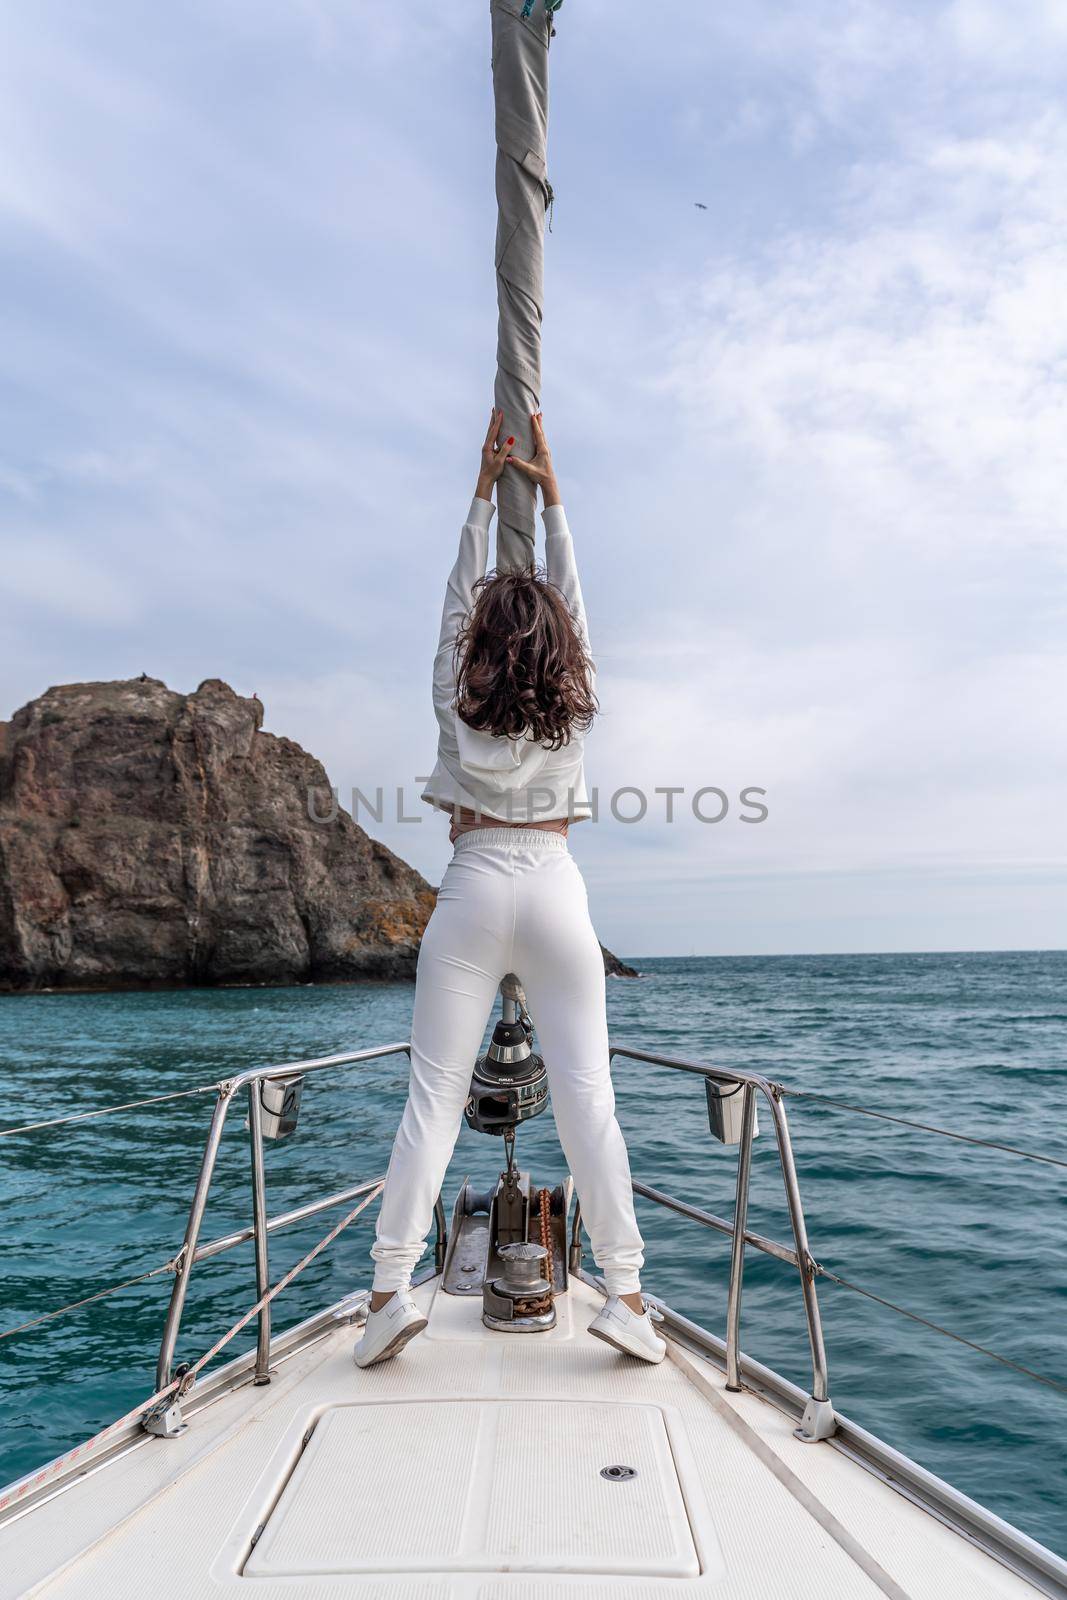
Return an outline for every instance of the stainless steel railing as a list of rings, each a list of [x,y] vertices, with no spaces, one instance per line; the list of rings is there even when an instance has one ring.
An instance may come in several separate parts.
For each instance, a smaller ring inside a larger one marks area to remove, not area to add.
[[[795,1266],[799,1272],[812,1364],[812,1390],[796,1435],[807,1442],[828,1438],[835,1432],[835,1418],[829,1394],[828,1366],[815,1281],[819,1269],[810,1252],[791,1139],[780,1086],[761,1075],[733,1069],[727,1071],[688,1060],[655,1054],[623,1045],[611,1045],[611,1055],[697,1076],[720,1084],[743,1084],[742,1125],[738,1153],[733,1222],[726,1221],[635,1180],[634,1191],[653,1202],[732,1238],[728,1289],[726,1345],[727,1387],[732,1390],[741,1389],[741,1359],[740,1336],[745,1247],[749,1245]],[[762,1095],[771,1114],[793,1236],[792,1247],[748,1231],[747,1223],[756,1094]]]
[[[801,1438],[821,1438],[836,1432],[833,1447],[900,1487],[911,1498],[1047,1594],[1067,1598],[1067,1564],[846,1418],[834,1416],[829,1400],[827,1367],[814,1280],[818,1276],[876,1299],[879,1303],[1053,1388],[1063,1390],[1064,1385],[832,1273],[810,1256],[783,1098],[792,1095],[1062,1167],[1064,1160],[791,1089],[760,1076],[620,1046],[613,1046],[612,1055],[745,1088],[733,1222],[636,1180],[634,1192],[678,1215],[732,1238],[726,1342],[664,1304],[666,1324],[694,1348],[725,1362],[731,1386],[737,1387],[742,1365],[748,1382],[794,1414],[802,1414]],[[269,1234],[375,1190],[381,1180],[369,1180],[268,1218],[259,1094],[252,1092],[261,1080],[342,1067],[409,1051],[406,1042],[306,1061],[257,1068],[226,1081],[1,1129],[0,1139],[19,1137],[199,1094],[213,1094],[216,1101],[180,1255],[136,1276],[0,1332],[4,1340],[166,1272],[176,1274],[160,1354],[160,1388],[167,1387],[192,1267],[251,1240],[256,1242],[257,1284],[267,1281]],[[746,1245],[796,1268],[800,1274],[812,1356],[812,1395],[740,1352],[741,1306]],[[249,1124],[254,1194],[252,1224],[202,1245],[198,1239],[229,1105],[243,1088],[249,1092]],[[774,1127],[793,1232],[792,1245],[768,1238],[746,1227],[755,1096],[765,1098]],[[112,1427],[15,1485],[0,1500],[0,1521],[19,1514],[130,1442],[129,1431],[148,1422],[136,1409]],[[331,1307],[273,1340],[276,1361],[318,1335],[339,1308]],[[271,1347],[269,1307],[265,1305],[256,1351],[256,1375],[266,1379],[265,1359]],[[228,1368],[196,1390],[202,1404],[231,1389],[236,1378]],[[576,1274],[581,1264],[580,1212],[575,1207],[569,1258]],[[434,1209],[437,1221],[436,1270],[443,1265],[446,1237],[440,1196]],[[249,1369],[240,1361],[240,1382]]]
[[[720,1218],[635,1179],[636,1194],[732,1239],[726,1320],[727,1387],[741,1388],[741,1314],[746,1244],[796,1267],[799,1273],[812,1362],[812,1388],[797,1436],[807,1440],[826,1438],[834,1432],[834,1415],[829,1395],[827,1361],[814,1279],[819,1270],[810,1253],[781,1087],[763,1076],[655,1054],[620,1044],[611,1046],[611,1055],[743,1087],[742,1124],[738,1155],[733,1222]],[[176,1270],[157,1363],[156,1387],[163,1390],[172,1380],[175,1349],[194,1265],[251,1240],[254,1244],[257,1301],[270,1288],[269,1241],[271,1233],[353,1199],[373,1187],[376,1180],[364,1182],[272,1218],[268,1218],[261,1099],[257,1087],[264,1079],[286,1079],[409,1052],[409,1044],[401,1042],[359,1051],[250,1069],[219,1085]],[[201,1246],[200,1233],[223,1133],[231,1105],[242,1091],[247,1094],[251,1165],[252,1217],[251,1225]],[[747,1222],[756,1095],[764,1097],[773,1123],[793,1235],[791,1247],[748,1230]],[[269,1302],[259,1310],[254,1383],[270,1382],[271,1310]],[[444,1211],[439,1197],[435,1209],[435,1265],[441,1269],[446,1239]],[[580,1254],[579,1215],[576,1211],[572,1236],[572,1260]]]
[[[269,1289],[269,1236],[273,1232],[339,1205],[376,1186],[374,1181],[365,1182],[268,1219],[261,1100],[256,1088],[264,1080],[301,1076],[409,1052],[407,1041],[383,1046],[302,1061],[252,1068],[220,1084],[190,1208],[163,1331],[156,1372],[156,1389],[163,1389],[171,1382],[175,1352],[193,1266],[250,1240],[254,1240],[257,1300]],[[226,1120],[232,1104],[243,1090],[247,1094],[252,1180],[252,1225],[200,1246],[200,1233]],[[259,1312],[254,1382],[262,1384],[270,1380],[271,1309],[268,1303]],[[439,1200],[434,1212],[438,1232],[434,1259],[441,1264],[444,1248],[444,1211]]]

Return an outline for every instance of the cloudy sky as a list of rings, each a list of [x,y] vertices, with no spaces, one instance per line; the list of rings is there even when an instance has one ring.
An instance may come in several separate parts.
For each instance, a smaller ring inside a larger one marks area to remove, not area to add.
[[[604,710],[587,761],[605,815],[573,837],[603,938],[622,952],[640,954],[1043,947],[1067,944],[1064,802],[1067,177],[1067,13],[1057,0],[760,0],[743,7],[677,0],[667,8],[566,0],[553,50],[552,177],[558,196],[548,251],[544,405],[581,558]],[[54,683],[149,673],[184,691],[215,675],[266,702],[266,724],[319,754],[341,791],[403,788],[418,821],[371,827],[436,882],[447,858],[446,827],[412,797],[434,754],[429,678],[442,586],[470,492],[491,392],[495,336],[488,6],[321,0],[38,1],[2,7],[0,62],[0,491],[4,609],[0,717]],[[649,816],[634,825],[611,818],[610,796],[625,785],[648,792]],[[689,800],[710,785],[732,802],[721,823],[698,822]],[[767,790],[767,821],[742,823],[737,796],[748,785]],[[669,826],[656,787],[684,788]]]

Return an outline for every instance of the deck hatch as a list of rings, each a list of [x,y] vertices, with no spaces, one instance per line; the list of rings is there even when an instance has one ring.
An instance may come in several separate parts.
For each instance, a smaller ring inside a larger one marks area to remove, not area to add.
[[[428,1401],[333,1406],[322,1414],[243,1569],[248,1578],[306,1577],[381,1572],[513,1571],[659,1577],[697,1577],[701,1568],[663,1411],[657,1406],[539,1399]],[[624,1462],[638,1469],[624,1484],[604,1480],[604,1462]]]

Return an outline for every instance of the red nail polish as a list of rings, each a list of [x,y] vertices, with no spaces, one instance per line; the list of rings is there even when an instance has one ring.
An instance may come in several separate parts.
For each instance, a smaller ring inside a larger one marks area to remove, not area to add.
[[[508,447],[512,446],[515,442],[514,436],[507,438],[506,444]]]

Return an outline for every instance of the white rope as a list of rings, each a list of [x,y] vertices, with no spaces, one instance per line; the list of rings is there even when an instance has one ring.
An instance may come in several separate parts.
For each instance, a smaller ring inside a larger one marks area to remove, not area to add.
[[[180,1378],[176,1378],[88,1440],[12,1486],[0,1499],[0,1513],[43,1486],[52,1478],[110,1437],[135,1422],[142,1421],[150,1411],[170,1396],[180,1397],[188,1391],[198,1374],[248,1323],[256,1314],[268,1304],[358,1216],[385,1189],[383,1179],[272,1288],[268,1291]]]
[[[181,1378],[178,1391],[179,1395],[186,1393],[199,1373],[232,1339],[308,1265],[384,1190],[384,1178],[344,1217],[271,1289],[262,1296],[214,1346],[197,1360]]]

